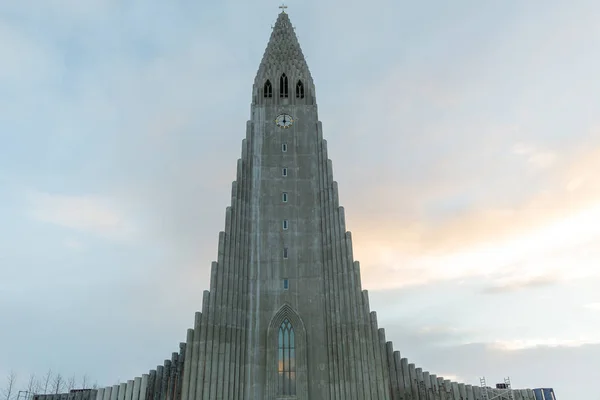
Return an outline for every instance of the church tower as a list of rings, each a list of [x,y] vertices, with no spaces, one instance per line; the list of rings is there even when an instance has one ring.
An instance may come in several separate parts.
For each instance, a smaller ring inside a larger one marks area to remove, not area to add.
[[[231,204],[226,213],[226,229],[220,234],[218,260],[212,266],[211,290],[205,294],[202,316],[193,334],[190,368],[184,371],[183,400],[210,399],[386,399],[389,395],[388,383],[383,372],[382,347],[374,316],[369,313],[366,294],[361,291],[358,262],[353,261],[351,235],[345,228],[343,209],[339,207],[337,189],[318,117],[314,83],[288,15],[284,11],[278,16],[253,86],[251,114],[233,187]]]
[[[376,313],[370,310],[367,292],[361,289],[359,264],[353,257],[351,233],[346,231],[344,209],[339,205],[337,188],[318,116],[314,82],[285,9],[279,15],[258,70],[252,90],[251,118],[248,122],[231,194],[231,205],[226,209],[225,230],[219,234],[218,259],[212,263],[210,289],[203,293],[202,312],[196,312],[193,329],[188,329],[186,340],[172,356],[149,373],[112,387],[61,394],[35,396],[34,400],[423,400],[485,400],[502,395],[496,390],[453,382],[415,367],[386,341],[384,330],[378,327]],[[510,400],[535,400],[532,390],[508,390]]]

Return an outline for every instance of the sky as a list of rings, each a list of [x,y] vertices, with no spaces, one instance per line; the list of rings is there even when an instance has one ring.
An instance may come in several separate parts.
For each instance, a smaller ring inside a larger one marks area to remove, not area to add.
[[[432,373],[476,385],[484,375],[490,385],[510,377],[513,387],[553,387],[559,400],[582,398],[600,399],[595,383],[600,380],[600,78],[600,3],[594,0],[496,1],[289,0],[287,8],[315,81],[319,111],[357,259],[361,262],[362,282],[388,338],[403,356]],[[48,370],[109,386],[148,372],[179,348],[209,286],[210,262],[214,260],[250,110],[252,83],[281,4],[273,1],[207,1],[25,0],[0,2],[0,336],[0,390],[12,369],[23,389],[30,374],[42,375]]]

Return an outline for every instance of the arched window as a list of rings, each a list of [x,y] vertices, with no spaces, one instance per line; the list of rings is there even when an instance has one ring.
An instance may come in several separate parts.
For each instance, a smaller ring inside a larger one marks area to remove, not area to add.
[[[286,318],[281,324],[279,328],[278,337],[278,389],[277,391],[279,395],[296,395],[296,366],[295,343],[295,339],[294,330],[290,321]]]
[[[284,74],[282,74],[280,78],[280,97],[283,98],[287,98],[288,96],[288,79],[286,75]]]
[[[272,87],[270,80],[267,80],[264,86],[264,97],[267,98],[272,98],[273,94]]]
[[[296,98],[303,98],[305,97],[304,92],[304,86],[301,80],[298,80],[296,87]]]

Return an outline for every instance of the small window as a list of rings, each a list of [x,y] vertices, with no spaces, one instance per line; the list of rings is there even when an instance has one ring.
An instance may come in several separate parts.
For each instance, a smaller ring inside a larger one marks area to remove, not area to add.
[[[283,229],[286,230],[289,228],[289,224],[288,220],[283,220]]]
[[[286,75],[284,74],[282,74],[280,78],[280,97],[283,98],[288,98],[288,79]]]
[[[283,257],[284,259],[288,259],[289,251],[288,253],[288,249],[286,246],[283,250]]]
[[[288,194],[289,193],[285,192],[283,193],[282,194],[282,201],[284,202],[288,202]]]
[[[287,168],[283,168],[282,171],[282,175],[283,177],[287,177],[288,175],[288,170]]]
[[[304,86],[301,80],[298,80],[296,87],[296,98],[303,98],[305,97],[304,92]]]
[[[285,143],[283,144],[282,145],[282,152],[287,152],[287,149],[288,147],[286,143]]]
[[[289,288],[289,281],[286,277],[286,279],[283,279],[283,288],[284,290],[288,290]]]
[[[270,81],[271,80],[267,80],[264,86],[263,93],[264,91],[264,97],[267,98],[272,98],[272,85]]]

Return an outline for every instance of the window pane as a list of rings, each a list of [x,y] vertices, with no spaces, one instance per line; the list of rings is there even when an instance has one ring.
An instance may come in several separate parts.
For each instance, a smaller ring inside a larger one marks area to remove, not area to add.
[[[295,349],[291,348],[289,352],[289,367],[290,365],[289,371],[295,372]]]
[[[278,371],[282,372],[283,370],[283,352],[284,350],[280,348],[278,351],[279,352],[278,357]]]
[[[290,390],[289,394],[291,395],[295,395],[296,393],[296,375],[293,371],[291,374],[290,372],[290,379],[289,377],[290,383]]]
[[[294,330],[293,330],[290,325],[290,347],[294,348],[295,346],[295,337]]]

